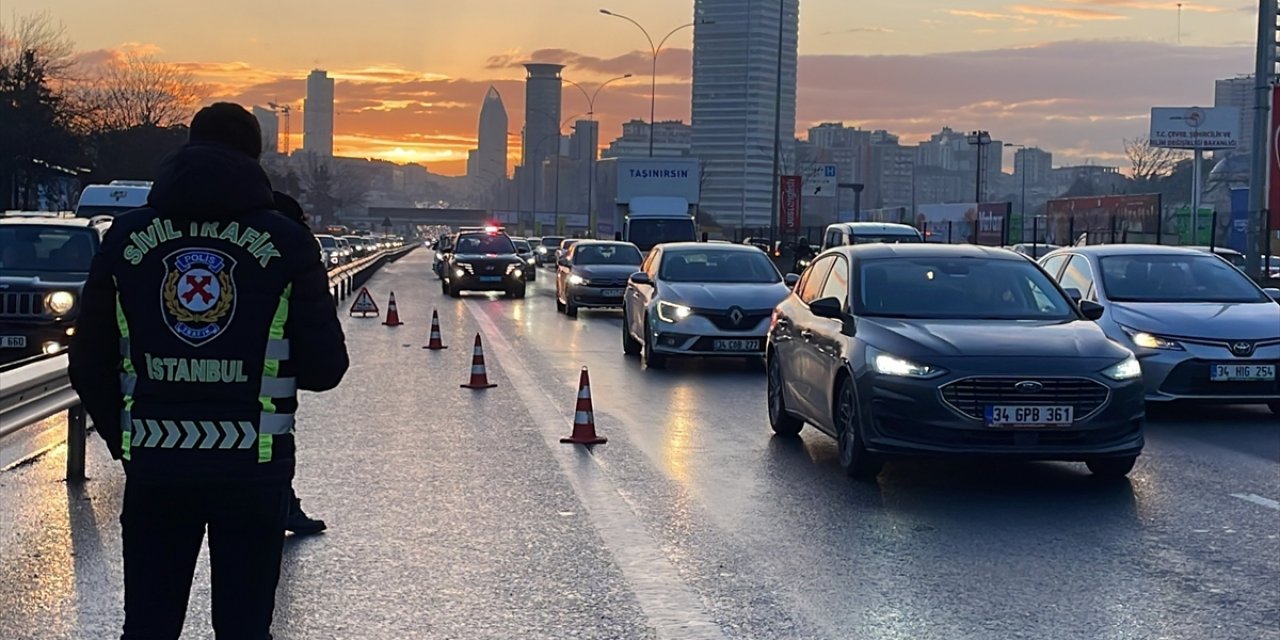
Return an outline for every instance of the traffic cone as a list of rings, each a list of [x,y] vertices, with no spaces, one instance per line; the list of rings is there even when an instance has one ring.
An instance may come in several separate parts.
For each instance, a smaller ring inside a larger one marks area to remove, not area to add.
[[[590,445],[607,443],[607,438],[596,435],[588,369],[584,366],[581,373],[572,436],[559,440],[563,443]]]
[[[441,350],[449,348],[443,344],[439,324],[438,315],[437,311],[433,310],[429,344],[422,348],[430,350]]]
[[[477,333],[474,345],[473,358],[469,383],[459,386],[462,388],[477,390],[492,388],[498,386],[488,382],[484,360],[481,336]]]
[[[399,319],[397,307],[394,292],[391,292],[388,307],[387,319],[381,324],[392,327],[399,326],[403,324]]]

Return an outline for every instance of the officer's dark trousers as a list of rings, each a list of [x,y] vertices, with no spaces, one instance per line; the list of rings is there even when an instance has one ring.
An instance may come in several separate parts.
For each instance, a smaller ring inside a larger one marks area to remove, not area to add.
[[[122,517],[125,584],[125,619],[123,640],[171,640],[179,638],[183,625],[194,571],[207,526],[211,565],[213,626],[218,640],[268,640],[279,576],[290,487],[287,481],[267,485],[179,484],[129,479],[126,485]]]

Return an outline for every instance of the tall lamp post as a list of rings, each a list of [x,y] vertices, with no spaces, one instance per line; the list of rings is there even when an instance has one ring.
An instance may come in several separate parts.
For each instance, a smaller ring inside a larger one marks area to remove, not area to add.
[[[977,204],[981,204],[985,198],[984,185],[983,183],[984,173],[983,169],[985,164],[985,147],[991,144],[992,140],[989,132],[980,130],[971,132],[967,136],[967,142],[976,148],[976,182],[975,195]]]
[[[593,143],[588,163],[588,184],[587,197],[589,233],[594,237],[597,232],[597,219],[593,194],[594,180],[598,140]],[[599,84],[594,91],[589,94],[583,86],[571,80],[562,78],[563,81],[579,89],[587,100],[589,110],[587,114],[590,121],[594,122],[594,103],[597,96],[604,87],[616,81],[631,78],[632,74],[628,73],[611,79]],[[651,128],[651,140],[652,138],[652,126]]]
[[[613,12],[607,9],[599,9],[601,14],[626,20],[641,30],[650,45],[652,57],[651,62],[651,102],[649,140],[649,157],[653,157],[656,101],[656,65],[658,56],[666,42],[672,35],[684,29],[693,27],[700,24],[712,24],[712,21],[706,20],[685,24],[673,29],[655,45],[653,39],[645,28],[637,21],[627,16]]]
[[[1023,144],[1005,143],[1003,147],[1010,148],[1017,148],[1023,151],[1019,154],[1015,153],[1015,161],[1020,155],[1021,161],[1015,163],[1015,168],[1020,175],[1021,188],[1019,217],[1022,222],[1023,227],[1025,227],[1026,191],[1026,179],[1027,175],[1026,166],[1027,154],[1026,152],[1027,146]],[[1018,235],[1021,239],[1021,228]]]
[[[861,194],[864,189],[863,183],[851,183],[839,182],[838,189],[848,188],[854,192],[854,214],[853,221],[856,222],[860,221]],[[839,216],[839,207],[837,201],[837,219]],[[839,193],[837,189],[837,198]]]

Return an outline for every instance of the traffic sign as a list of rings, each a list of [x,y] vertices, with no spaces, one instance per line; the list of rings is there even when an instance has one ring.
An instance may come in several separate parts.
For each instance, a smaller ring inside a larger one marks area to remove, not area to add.
[[[803,191],[803,195],[807,197],[836,197],[838,185],[838,164],[822,164],[805,171]]]
[[[354,302],[350,310],[350,315],[361,314],[361,317],[367,317],[371,312],[375,317],[381,314],[374,300],[366,288],[362,288]]]

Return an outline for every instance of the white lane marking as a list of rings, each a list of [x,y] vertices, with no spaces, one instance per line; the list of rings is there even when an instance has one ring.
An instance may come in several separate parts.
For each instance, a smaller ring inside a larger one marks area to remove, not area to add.
[[[1230,496],[1236,498],[1275,510],[1280,510],[1280,502],[1251,493],[1245,494],[1234,493]]]
[[[556,406],[575,407],[574,397],[554,398],[540,388],[523,361],[495,325],[476,302],[468,300],[466,305],[481,327],[494,358],[504,372],[542,433],[544,439],[578,497],[585,506],[591,520],[633,591],[650,624],[661,638],[675,640],[727,640],[727,636],[706,612],[699,597],[680,577],[676,568],[663,554],[623,495],[609,480],[602,465],[591,454],[581,450],[579,446],[559,443],[560,438],[571,433],[573,413],[556,410]]]

